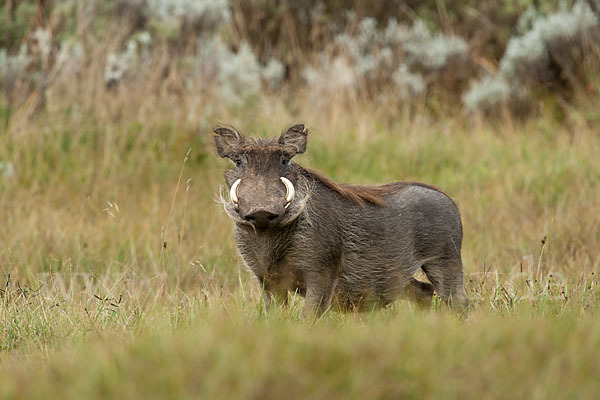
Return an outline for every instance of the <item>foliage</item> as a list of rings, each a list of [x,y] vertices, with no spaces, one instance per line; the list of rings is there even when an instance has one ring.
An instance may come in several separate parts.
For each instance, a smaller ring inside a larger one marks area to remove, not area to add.
[[[409,100],[412,96],[425,94],[428,82],[432,82],[441,77],[440,71],[455,68],[467,58],[467,45],[461,38],[438,34],[432,35],[422,21],[418,20],[411,26],[400,24],[393,18],[389,20],[385,29],[377,30],[377,21],[373,18],[365,18],[358,23],[356,35],[342,33],[333,40],[341,55],[330,56],[327,52],[319,55],[320,68],[308,67],[303,74],[310,88],[317,91],[342,88],[363,88],[369,94],[380,92],[387,86],[395,85],[395,91],[400,100]]]
[[[537,8],[520,1],[506,2],[498,8],[494,2],[426,2],[404,3],[393,1],[375,5],[360,0],[333,2],[306,0],[292,3],[254,0],[250,2],[170,0],[116,0],[108,2],[46,2],[41,25],[34,15],[40,14],[32,0],[21,0],[10,13],[7,5],[2,6],[2,17],[11,21],[4,33],[0,61],[1,96],[15,105],[22,104],[37,90],[40,96],[34,108],[36,112],[43,109],[53,86],[56,93],[64,93],[62,78],[67,67],[79,81],[100,80],[108,91],[120,86],[129,87],[169,77],[168,82],[189,99],[188,104],[199,104],[203,95],[215,96],[221,104],[237,107],[262,94],[307,90],[315,101],[323,101],[324,93],[341,90],[348,95],[400,108],[424,102],[435,112],[445,109],[452,113],[456,111],[456,99],[462,96],[465,111],[487,113],[500,107],[519,112],[530,110],[537,100],[555,95],[559,105],[578,91],[596,90],[599,31],[596,11],[585,0],[576,0],[572,6],[538,2]],[[494,25],[493,33],[482,24],[486,20]],[[475,5],[482,16],[473,18]],[[100,68],[104,71],[102,78],[96,73]],[[417,14],[407,13],[411,6]]]
[[[596,43],[600,35],[598,19],[586,1],[578,0],[569,11],[562,2],[561,10],[546,16],[538,15],[532,5],[523,16],[519,25],[524,30],[523,35],[512,37],[500,62],[498,74],[494,78],[486,77],[483,81],[474,83],[464,97],[465,106],[471,111],[480,108],[487,109],[504,104],[509,104],[523,98],[523,87],[530,89],[567,86],[574,88],[585,86],[586,72],[577,71],[587,58],[594,58],[593,50],[589,47],[590,43]]]

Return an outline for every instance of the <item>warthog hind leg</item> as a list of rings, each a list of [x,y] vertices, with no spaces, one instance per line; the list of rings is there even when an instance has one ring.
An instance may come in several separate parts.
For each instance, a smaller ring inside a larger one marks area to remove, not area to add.
[[[425,264],[421,267],[432,284],[435,291],[441,299],[458,312],[464,312],[468,306],[468,302],[465,295],[463,280],[462,264],[460,259],[445,260],[443,259],[436,259]]]

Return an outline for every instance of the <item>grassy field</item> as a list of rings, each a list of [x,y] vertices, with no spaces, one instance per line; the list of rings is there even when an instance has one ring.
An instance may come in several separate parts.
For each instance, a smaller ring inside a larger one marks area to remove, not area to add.
[[[303,398],[592,398],[600,395],[600,286],[600,157],[600,139],[595,114],[573,112],[562,125],[546,114],[525,122],[478,123],[460,118],[429,119],[419,114],[381,119],[376,110],[334,113],[287,110],[266,100],[245,111],[233,111],[191,128],[168,111],[139,120],[79,118],[48,112],[31,119],[14,117],[10,125],[0,126],[0,161],[13,167],[0,170],[0,393],[3,398]],[[216,200],[227,163],[215,155],[209,128],[220,122],[232,123],[248,134],[275,135],[292,122],[305,122],[312,130],[307,153],[296,160],[342,182],[381,183],[396,180],[416,180],[439,186],[456,200],[462,212],[465,234],[463,250],[467,290],[475,308],[464,321],[435,302],[432,310],[424,312],[401,300],[388,309],[360,314],[327,314],[316,322],[301,319],[302,298],[294,298],[289,308],[261,312],[258,287],[237,256],[232,225]]]

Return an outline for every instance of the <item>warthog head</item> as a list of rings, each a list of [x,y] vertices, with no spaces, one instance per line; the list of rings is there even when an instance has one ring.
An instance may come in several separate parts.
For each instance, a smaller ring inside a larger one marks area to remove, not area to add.
[[[225,208],[230,217],[238,224],[249,225],[256,229],[263,230],[284,226],[294,220],[301,212],[308,195],[305,180],[300,180],[299,169],[290,161],[296,154],[305,153],[308,132],[303,125],[295,125],[282,133],[278,140],[255,138],[245,138],[234,129],[221,127],[214,130],[218,156],[232,160],[236,165],[224,174],[229,191],[230,202],[225,202]]]

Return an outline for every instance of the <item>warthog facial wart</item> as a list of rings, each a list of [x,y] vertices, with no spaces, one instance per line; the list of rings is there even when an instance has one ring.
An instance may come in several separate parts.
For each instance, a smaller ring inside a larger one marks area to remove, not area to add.
[[[375,305],[385,306],[400,297],[409,298],[424,306],[430,306],[434,291],[446,302],[461,311],[466,307],[461,256],[462,224],[457,206],[449,196],[434,187],[420,183],[397,182],[374,186],[339,184],[318,172],[296,164],[292,159],[306,150],[308,131],[303,125],[293,125],[276,139],[244,137],[233,128],[220,127],[213,131],[218,156],[234,161],[235,166],[224,173],[231,201],[223,200],[224,210],[234,222],[237,247],[244,262],[257,278],[263,289],[263,300],[267,308],[274,300],[286,305],[289,291],[306,297],[305,315],[319,315],[330,307],[345,310],[363,309]],[[412,276],[421,269],[431,283],[419,281]]]

